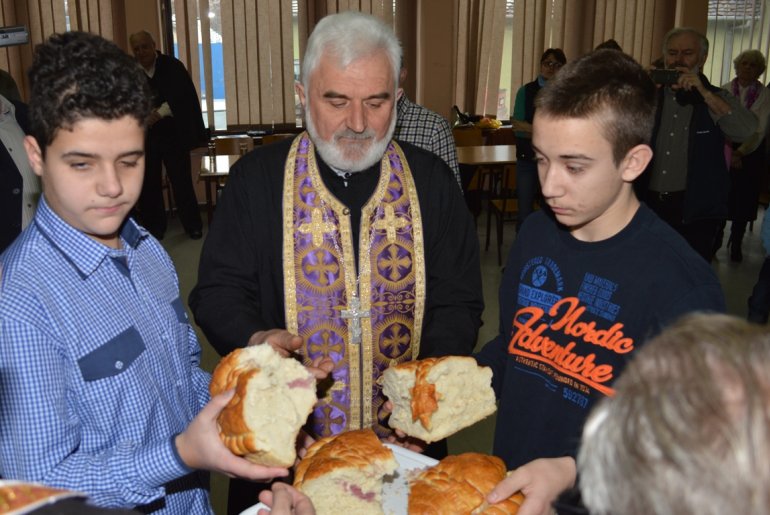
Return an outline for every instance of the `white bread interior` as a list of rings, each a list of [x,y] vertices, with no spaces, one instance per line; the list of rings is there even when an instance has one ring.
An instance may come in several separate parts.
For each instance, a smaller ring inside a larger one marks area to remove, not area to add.
[[[491,386],[492,372],[489,367],[480,367],[472,357],[448,356],[437,358],[430,358],[405,363],[386,369],[382,376],[383,393],[394,405],[389,420],[389,426],[426,442],[438,441],[496,412],[496,402],[494,392]],[[416,384],[422,389],[423,395],[413,396]]]
[[[306,421],[317,399],[315,378],[298,360],[288,357],[284,358],[267,343],[238,349],[223,358],[213,373],[210,390],[212,396],[233,388],[237,389],[234,396],[218,417],[220,436],[227,447],[234,453],[260,465],[290,467],[296,460],[296,439],[299,431]]]
[[[294,486],[307,495],[313,502],[317,515],[362,514],[383,515],[382,500],[383,479],[387,476],[394,474],[398,466],[392,451],[381,443],[375,433],[370,429],[351,431],[320,439],[309,448],[307,453],[296,469]]]

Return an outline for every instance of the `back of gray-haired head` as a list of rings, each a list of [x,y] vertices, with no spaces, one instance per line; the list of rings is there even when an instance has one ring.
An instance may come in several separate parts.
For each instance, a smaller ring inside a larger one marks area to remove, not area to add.
[[[345,67],[357,59],[369,56],[380,51],[386,51],[393,70],[393,76],[397,86],[402,54],[401,45],[391,28],[374,16],[352,11],[347,11],[327,16],[321,19],[314,29],[309,38],[301,69],[302,74],[301,79],[303,86],[307,89],[310,76],[317,67],[324,55],[332,56],[340,66]]]
[[[691,314],[669,327],[639,350],[614,385],[615,395],[604,399],[596,405],[586,423],[577,462],[583,501],[592,515],[648,515],[719,515],[730,513],[745,515],[766,515],[770,505],[770,333],[766,327],[751,324],[734,316],[717,314]]]

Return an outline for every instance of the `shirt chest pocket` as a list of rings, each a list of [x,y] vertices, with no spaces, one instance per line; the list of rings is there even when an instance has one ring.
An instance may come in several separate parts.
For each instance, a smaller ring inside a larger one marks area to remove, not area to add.
[[[145,350],[145,344],[139,332],[134,327],[130,327],[106,343],[78,360],[78,364],[83,378],[87,382],[96,381],[118,375],[128,370],[134,362]]]
[[[76,404],[79,408],[82,423],[106,435],[120,428],[134,426],[136,422],[143,419],[152,403],[148,397],[152,389],[144,377],[143,367],[137,362],[146,351],[145,343],[137,329],[130,327],[78,360],[78,364],[83,381],[80,386],[82,395]]]

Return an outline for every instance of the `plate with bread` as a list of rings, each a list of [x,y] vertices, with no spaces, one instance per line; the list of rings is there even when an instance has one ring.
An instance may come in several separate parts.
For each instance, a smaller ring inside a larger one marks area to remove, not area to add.
[[[321,438],[313,443],[295,469],[294,486],[311,498],[318,515],[348,513],[398,515],[516,513],[523,498],[520,493],[490,508],[485,502],[486,495],[506,474],[505,465],[498,457],[477,453],[467,453],[436,460],[394,445],[382,442],[370,427]],[[297,360],[280,356],[267,344],[237,350],[223,358],[212,377],[211,395],[234,388],[237,392],[219,416],[220,438],[233,453],[263,465],[291,467],[295,460],[295,441],[316,400],[315,379]],[[381,375],[380,384],[393,409],[388,424],[397,431],[429,443],[443,439],[495,412],[497,403],[491,385],[492,371],[479,366],[473,358],[451,356],[413,361],[390,367]],[[253,515],[266,506],[257,504],[241,515]],[[282,406],[279,414],[269,407]]]

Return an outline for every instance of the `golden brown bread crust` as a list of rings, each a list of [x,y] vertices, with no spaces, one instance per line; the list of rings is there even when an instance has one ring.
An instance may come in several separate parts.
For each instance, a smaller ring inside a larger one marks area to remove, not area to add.
[[[244,411],[246,407],[245,396],[249,379],[261,371],[257,368],[246,370],[240,363],[240,355],[243,349],[237,349],[222,359],[213,372],[209,389],[212,397],[228,390],[235,388],[235,393],[225,409],[223,409],[218,418],[219,427],[224,429],[219,432],[223,442],[230,451],[239,456],[256,455],[250,458],[255,461],[261,454],[257,446],[252,432],[246,423],[246,417]]]
[[[363,469],[369,467],[373,462],[393,459],[393,454],[391,450],[382,444],[372,429],[368,428],[360,430],[355,430],[319,439],[311,445],[302,461],[297,465],[295,473],[294,486],[301,489],[303,483],[311,481],[331,472],[338,468],[352,468],[357,467]]]
[[[35,503],[67,492],[66,490],[54,488],[36,484],[24,483],[17,483],[0,487],[0,513],[7,513],[31,505]]]
[[[413,421],[419,419],[424,428],[429,431],[431,430],[431,416],[438,408],[438,399],[435,385],[427,382],[427,376],[432,367],[444,358],[427,358],[419,361],[407,362],[413,366],[404,368],[415,368],[415,385],[411,391],[412,396],[411,405]]]
[[[292,466],[296,458],[293,439],[289,437],[290,432],[295,437],[315,401],[315,379],[297,362],[290,358],[284,358],[266,344],[238,349],[223,357],[213,373],[209,388],[212,396],[234,388],[235,393],[218,417],[220,437],[227,448],[234,454],[261,465],[287,467]],[[283,402],[290,403],[283,412],[276,414],[277,409],[281,411]]]
[[[488,514],[511,515],[516,514],[524,498],[522,494],[518,493],[502,502],[492,505],[486,505],[485,497],[506,475],[505,463],[498,457],[477,453],[465,453],[444,458],[436,465],[424,471],[410,483],[408,506],[408,514],[413,515]]]

